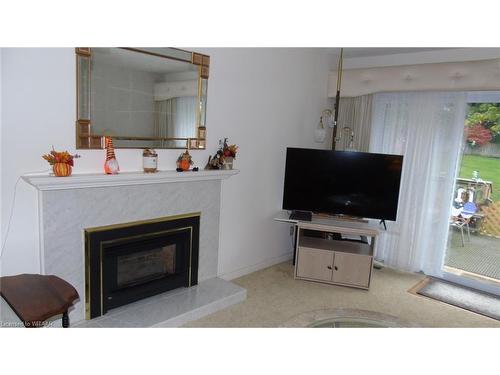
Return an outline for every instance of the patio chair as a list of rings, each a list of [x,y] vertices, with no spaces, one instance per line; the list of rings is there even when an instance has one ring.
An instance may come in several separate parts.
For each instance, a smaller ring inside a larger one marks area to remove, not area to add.
[[[471,219],[477,211],[477,207],[475,203],[469,201],[469,202],[465,203],[463,207],[458,215],[453,215],[450,224],[451,226],[459,229],[461,233],[462,247],[466,246],[465,245],[464,236],[464,227],[467,231],[467,236],[470,243],[470,226],[469,226]]]

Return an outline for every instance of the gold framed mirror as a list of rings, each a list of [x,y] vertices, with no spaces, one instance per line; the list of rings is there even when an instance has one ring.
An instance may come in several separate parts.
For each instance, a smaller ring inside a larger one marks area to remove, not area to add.
[[[207,92],[210,58],[206,55],[174,48],[76,48],[77,96],[76,149],[104,149],[104,137],[112,137],[115,148],[206,149],[206,120]]]

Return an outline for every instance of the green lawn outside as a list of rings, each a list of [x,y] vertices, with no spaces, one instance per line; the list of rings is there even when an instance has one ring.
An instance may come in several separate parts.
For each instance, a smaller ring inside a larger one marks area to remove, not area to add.
[[[492,181],[493,185],[492,201],[500,201],[500,158],[480,156],[478,155],[463,155],[461,167],[459,175],[462,178],[472,178],[472,172],[475,170],[479,171],[479,177],[484,180]]]

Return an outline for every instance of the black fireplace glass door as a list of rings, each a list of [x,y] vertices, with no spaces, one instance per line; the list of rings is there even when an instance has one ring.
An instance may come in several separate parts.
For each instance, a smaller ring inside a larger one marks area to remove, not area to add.
[[[115,243],[103,248],[103,289],[103,312],[116,307],[156,294],[160,291],[165,291],[188,285],[189,272],[190,240],[190,230],[183,230],[174,234],[170,233],[167,235]]]
[[[119,289],[136,285],[176,274],[176,270],[185,271],[185,267],[176,265],[176,244],[171,244],[159,247],[148,250],[144,250],[124,255],[118,255],[116,258],[116,287]]]

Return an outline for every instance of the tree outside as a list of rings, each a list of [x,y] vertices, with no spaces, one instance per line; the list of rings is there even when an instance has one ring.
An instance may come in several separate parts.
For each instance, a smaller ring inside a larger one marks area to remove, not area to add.
[[[467,178],[473,178],[474,171],[479,172],[479,177],[484,180],[493,182],[493,193],[495,201],[500,201],[500,103],[470,103],[464,129],[468,147],[465,148],[460,171],[460,177]]]
[[[467,116],[465,129],[466,133],[466,139],[472,147],[485,145],[490,142],[500,144],[500,103],[471,103],[469,107],[469,111]]]
[[[474,202],[480,205],[481,212],[484,216],[481,226],[481,232],[495,236],[500,236],[500,117],[500,103],[470,103],[464,129],[466,140],[468,145],[464,150],[459,176],[462,178],[478,178],[484,181],[490,181],[492,185],[491,193],[489,202]]]

